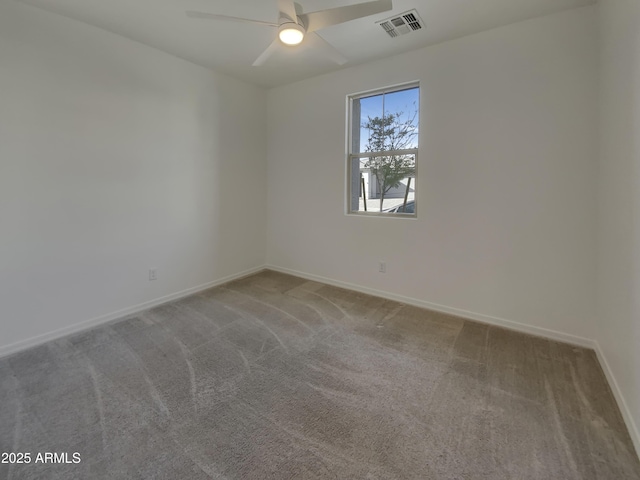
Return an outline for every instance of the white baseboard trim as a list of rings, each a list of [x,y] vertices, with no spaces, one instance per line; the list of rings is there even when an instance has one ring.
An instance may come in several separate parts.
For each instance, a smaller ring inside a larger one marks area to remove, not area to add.
[[[213,287],[257,273],[265,269],[264,265],[231,275],[203,284],[161,297],[136,305],[103,315],[65,327],[17,342],[8,345],[0,346],[0,357],[7,356],[18,352],[70,334],[75,333],[118,320],[123,318],[162,304],[188,296]]]
[[[387,292],[329,278],[267,264],[264,269],[271,270],[351,290],[427,309],[458,316],[483,323],[502,327],[520,332],[538,336],[578,346],[595,349],[595,342],[590,339],[549,329],[529,325],[513,321],[439,304]]]
[[[636,450],[636,454],[640,457],[640,432],[636,424],[629,408],[611,368],[598,342],[595,340],[595,350],[597,357],[620,410],[632,441]]]

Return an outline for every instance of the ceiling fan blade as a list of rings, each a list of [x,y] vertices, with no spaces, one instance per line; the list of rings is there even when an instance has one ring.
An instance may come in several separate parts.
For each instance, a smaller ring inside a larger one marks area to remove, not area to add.
[[[277,37],[258,58],[253,62],[252,66],[260,66],[264,64],[268,59],[280,46],[280,42]]]
[[[281,15],[283,14],[289,18],[293,22],[297,23],[297,16],[295,6],[293,0],[278,0],[278,8]]]
[[[347,58],[342,55],[335,47],[326,41],[326,40],[316,33],[312,33],[307,35],[307,40],[312,47],[322,50],[323,54],[329,58],[336,63],[340,65],[347,63]]]
[[[186,15],[191,18],[208,19],[222,20],[227,21],[231,21],[243,23],[251,23],[266,26],[278,27],[279,25],[275,23],[267,22],[256,20],[215,14],[203,12],[193,11],[186,11]]]
[[[306,27],[308,32],[313,32],[323,28],[356,19],[388,11],[393,9],[392,0],[378,0],[368,2],[303,14],[299,15]]]

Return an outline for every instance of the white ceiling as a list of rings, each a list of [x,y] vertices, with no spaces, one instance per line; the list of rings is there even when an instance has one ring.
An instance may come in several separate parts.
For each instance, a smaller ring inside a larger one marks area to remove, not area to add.
[[[307,48],[304,43],[296,48],[283,48],[260,67],[251,67],[253,62],[275,37],[275,29],[252,24],[187,18],[184,11],[193,10],[277,22],[277,0],[19,0],[25,3],[93,25],[159,49],[211,69],[256,84],[269,87],[283,84],[339,69],[527,19],[577,7],[593,4],[597,0],[393,0],[394,7],[392,11],[321,30],[320,34],[350,60],[342,67],[332,63],[316,50]],[[416,8],[427,28],[401,37],[390,38],[375,21]],[[361,2],[363,0],[298,0],[304,11],[309,12]]]

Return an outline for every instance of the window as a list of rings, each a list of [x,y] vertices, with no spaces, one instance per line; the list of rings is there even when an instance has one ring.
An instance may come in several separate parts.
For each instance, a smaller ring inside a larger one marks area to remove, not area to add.
[[[386,216],[415,217],[417,210],[416,185],[419,123],[419,87],[416,83],[350,96],[348,100],[349,113],[348,118],[349,140],[347,196],[347,213]]]

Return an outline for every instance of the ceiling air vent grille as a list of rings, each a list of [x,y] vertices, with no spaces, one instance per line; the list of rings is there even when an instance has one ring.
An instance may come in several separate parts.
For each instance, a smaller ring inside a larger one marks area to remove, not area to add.
[[[422,29],[424,24],[415,9],[403,13],[399,15],[388,18],[381,21],[377,22],[389,36],[394,38],[403,35]]]

